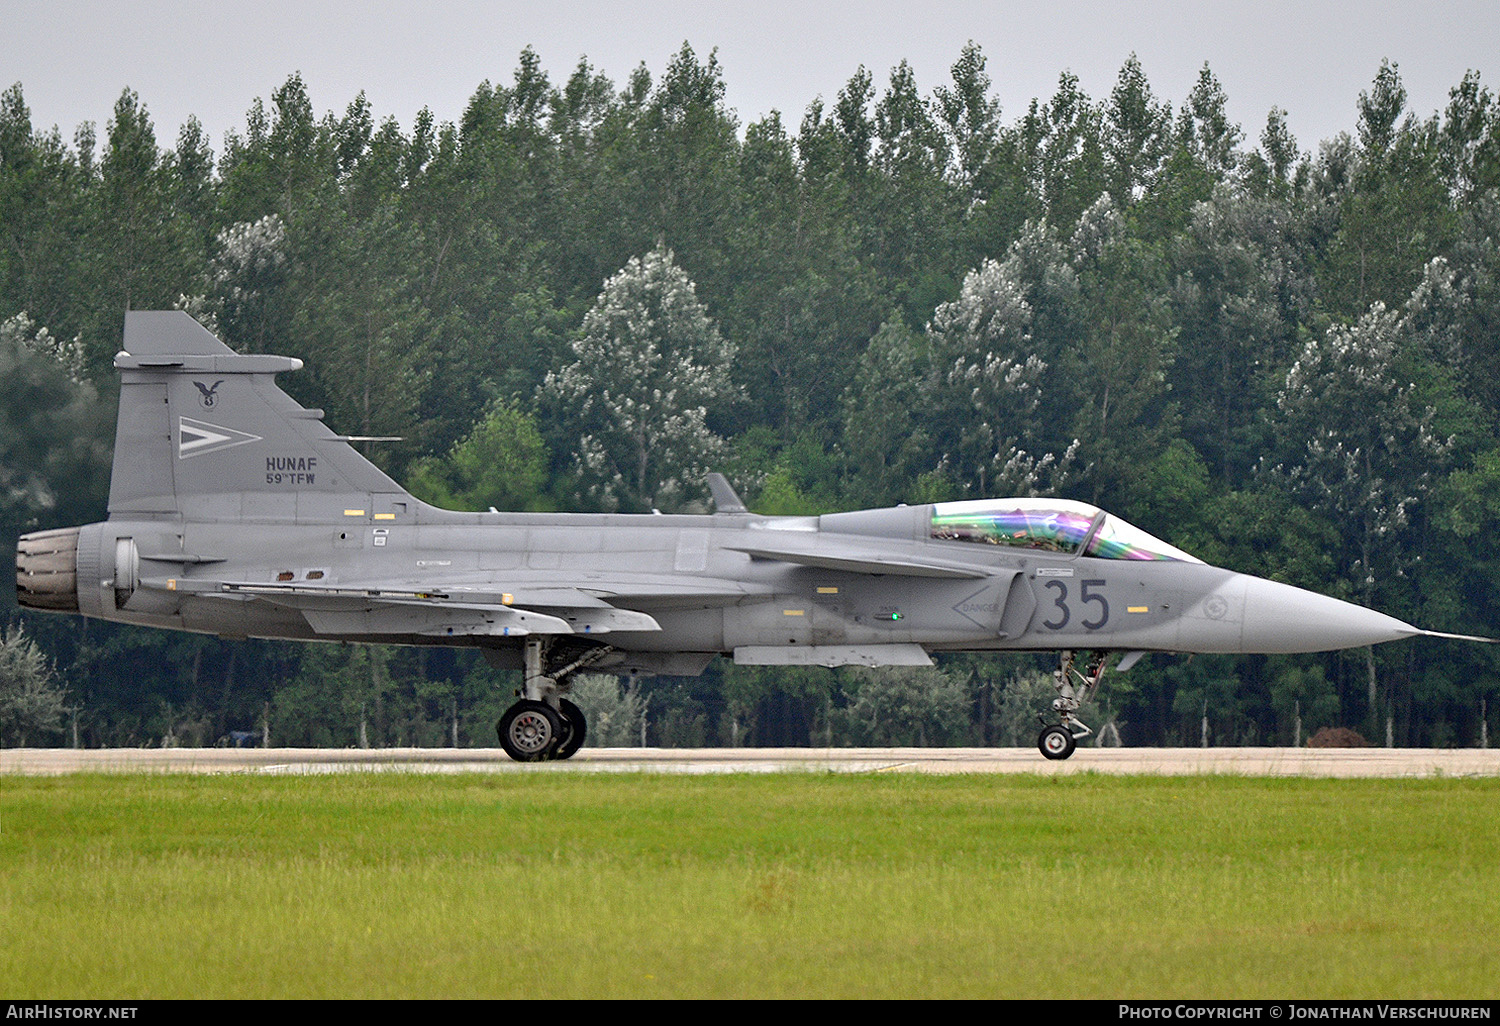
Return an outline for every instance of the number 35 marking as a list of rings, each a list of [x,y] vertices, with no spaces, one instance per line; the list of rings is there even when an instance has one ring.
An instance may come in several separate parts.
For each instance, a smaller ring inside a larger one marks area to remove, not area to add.
[[[1109,606],[1105,596],[1095,589],[1101,589],[1108,583],[1102,579],[1088,579],[1080,581],[1079,602],[1082,606],[1097,605],[1097,615],[1096,619],[1084,619],[1079,622],[1086,630],[1098,630],[1107,624],[1109,617]],[[1062,630],[1071,622],[1072,613],[1068,604],[1068,586],[1063,580],[1051,579],[1044,585],[1055,593],[1053,607],[1055,611],[1052,617],[1043,621],[1042,626],[1050,630]]]

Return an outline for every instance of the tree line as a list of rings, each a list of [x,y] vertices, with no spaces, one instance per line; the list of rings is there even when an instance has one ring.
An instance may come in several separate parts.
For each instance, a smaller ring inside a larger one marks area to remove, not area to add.
[[[348,434],[401,437],[367,454],[424,498],[459,509],[705,510],[704,472],[724,470],[757,512],[795,514],[1004,494],[1050,494],[1094,502],[1209,561],[1341,597],[1434,629],[1498,634],[1500,419],[1500,105],[1472,71],[1430,116],[1409,110],[1397,66],[1384,62],[1352,107],[1353,128],[1304,151],[1275,108],[1254,140],[1228,118],[1226,93],[1208,66],[1175,109],[1130,57],[1107,98],[1091,98],[1065,73],[1051,97],[1002,113],[980,48],[965,46],[945,83],[923,96],[906,62],[881,81],[861,66],[832,100],[813,99],[793,125],[776,111],[744,124],[727,108],[721,67],[684,44],[657,80],[641,66],[619,85],[585,61],[556,83],[527,48],[507,83],[479,85],[458,122],[380,120],[363,94],[319,118],[298,75],[255,102],[216,155],[195,119],[164,147],[141,97],[124,90],[103,132],[83,123],[70,137],[32,124],[19,82],[0,95],[0,535],[103,518],[123,309],[186,308],[238,350],[301,356],[308,367],[281,384]],[[6,594],[0,742],[210,743],[236,729],[288,744],[486,744],[512,685],[465,652],[225,641],[20,613]],[[1153,657],[1113,681],[1096,716],[1128,744],[1297,743],[1321,727],[1351,726],[1376,743],[1441,745],[1486,743],[1498,658],[1484,647],[1422,641],[1340,654],[1290,657]],[[704,679],[590,683],[590,696],[636,744],[1028,743],[1048,698],[1046,659],[949,657],[926,673],[711,667]]]

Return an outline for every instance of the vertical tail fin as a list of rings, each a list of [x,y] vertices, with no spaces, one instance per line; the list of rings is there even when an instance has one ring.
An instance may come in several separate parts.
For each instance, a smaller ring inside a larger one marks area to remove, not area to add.
[[[301,360],[271,355],[238,355],[184,312],[127,312],[124,350],[115,358],[122,380],[109,505],[110,515],[180,515],[195,519],[234,519],[342,522],[348,517],[389,519],[392,511],[414,510],[415,501],[391,479],[321,423],[322,412],[301,407],[274,384],[275,373],[302,368]]]

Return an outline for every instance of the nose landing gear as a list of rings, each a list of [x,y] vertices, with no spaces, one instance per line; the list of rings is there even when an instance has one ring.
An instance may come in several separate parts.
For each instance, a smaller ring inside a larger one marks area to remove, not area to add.
[[[1077,711],[1095,692],[1103,678],[1108,652],[1092,653],[1086,672],[1080,672],[1074,665],[1074,652],[1065,650],[1061,655],[1060,668],[1054,672],[1054,686],[1060,696],[1053,701],[1053,711],[1058,714],[1060,722],[1044,726],[1038,738],[1038,747],[1042,755],[1049,760],[1062,760],[1072,756],[1079,740],[1091,735],[1093,731],[1076,716]]]

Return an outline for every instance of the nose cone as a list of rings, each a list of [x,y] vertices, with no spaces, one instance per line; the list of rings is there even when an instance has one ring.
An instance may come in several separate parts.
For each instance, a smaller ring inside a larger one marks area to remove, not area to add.
[[[1397,619],[1371,609],[1280,583],[1246,575],[1237,575],[1231,586],[1243,585],[1243,652],[1285,653],[1325,651],[1371,645],[1420,635],[1420,630]]]

